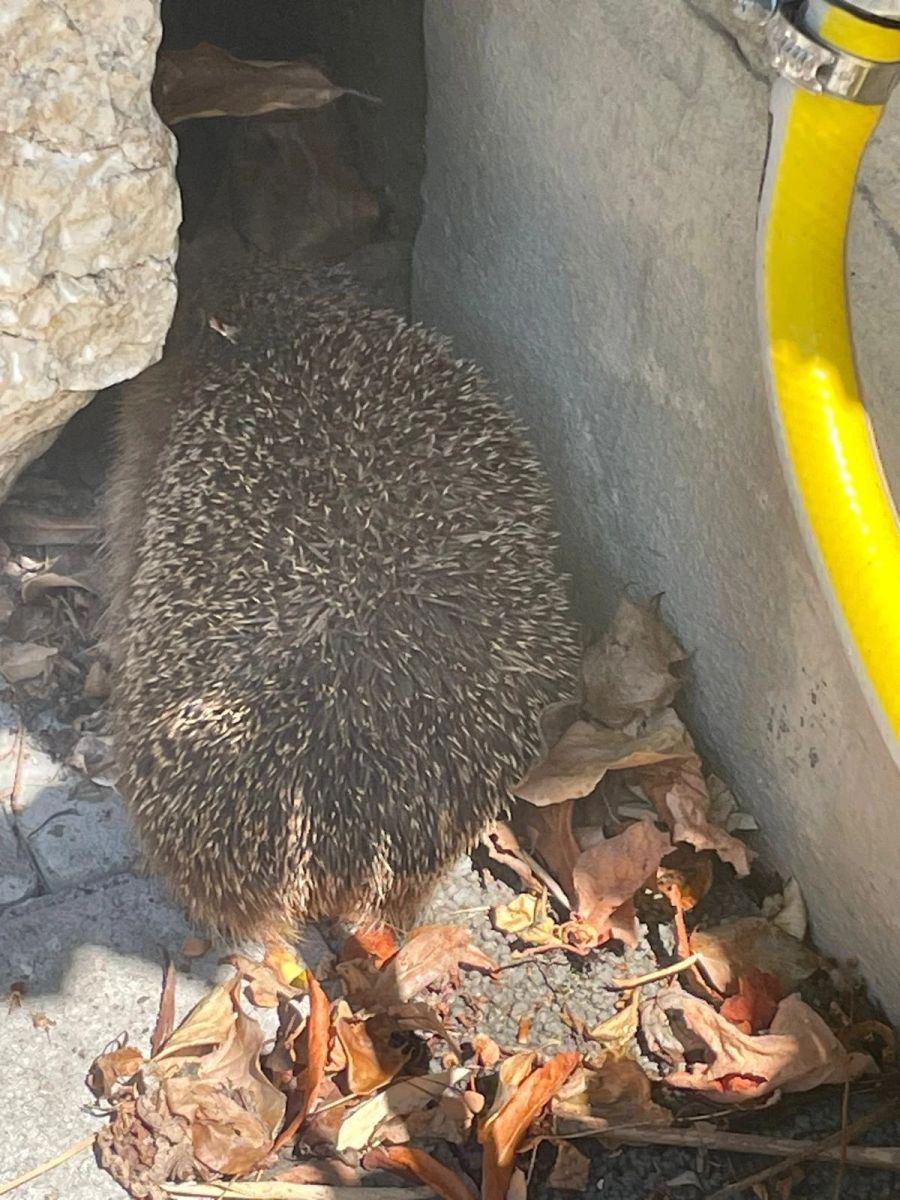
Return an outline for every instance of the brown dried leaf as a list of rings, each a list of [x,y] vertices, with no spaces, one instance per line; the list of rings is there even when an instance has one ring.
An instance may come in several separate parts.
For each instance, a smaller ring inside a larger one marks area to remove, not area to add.
[[[670,671],[671,666],[686,659],[687,655],[660,619],[658,601],[643,607],[623,598],[609,629],[602,639],[585,652],[582,668],[585,707],[593,718],[606,726],[623,727],[637,717],[647,717],[671,704],[680,684]]]
[[[580,1054],[570,1051],[556,1055],[528,1076],[488,1124],[482,1127],[478,1135],[484,1146],[484,1161],[482,1194],[483,1200],[505,1200],[514,1167],[515,1154],[528,1128],[550,1102],[579,1064]]]
[[[501,1064],[498,1073],[498,1084],[493,1103],[480,1127],[480,1137],[483,1141],[489,1127],[512,1098],[522,1083],[532,1074],[537,1055],[535,1050],[519,1051],[512,1055]]]
[[[576,1192],[582,1195],[586,1194],[590,1167],[590,1159],[570,1142],[560,1142],[556,1159],[547,1181],[549,1188],[553,1189]]]
[[[724,861],[731,864],[740,876],[749,874],[751,853],[747,846],[722,828],[711,823],[709,819],[710,801],[699,758],[693,755],[679,763],[654,767],[641,773],[641,784],[656,806],[661,818],[670,827],[674,842],[689,843],[699,851],[712,850]]]
[[[424,1150],[398,1145],[372,1150],[366,1155],[366,1165],[375,1168],[379,1167],[408,1172],[428,1186],[444,1200],[475,1200],[475,1194],[469,1182],[456,1172],[445,1166]]]
[[[533,766],[513,789],[515,794],[537,806],[552,805],[589,795],[608,771],[634,768],[671,760],[687,758],[694,754],[681,723],[672,710],[663,710],[638,734],[602,727],[583,720],[573,723],[554,746]]]
[[[304,1162],[275,1174],[273,1180],[280,1182],[321,1185],[328,1187],[360,1187],[364,1174],[359,1168],[350,1166],[338,1159],[321,1160]]]
[[[580,1119],[589,1119],[594,1129],[602,1122],[602,1128],[613,1129],[617,1126],[640,1124],[672,1124],[672,1113],[652,1100],[650,1081],[634,1059],[608,1059],[600,1067],[584,1066],[575,1071],[553,1100],[552,1114],[569,1129]]]
[[[389,1083],[409,1059],[409,1049],[393,1043],[392,1038],[397,1033],[397,1025],[382,1013],[364,1017],[354,1017],[348,1004],[342,1000],[335,1007],[334,1030],[346,1057],[349,1089],[354,1095],[365,1096]]]
[[[471,942],[471,933],[465,926],[435,924],[419,926],[410,933],[405,943],[394,957],[389,960],[379,972],[368,994],[366,1007],[377,1008],[410,1000],[428,987],[458,971],[461,964],[491,973],[497,970],[497,963]]]
[[[182,944],[181,952],[186,958],[190,959],[202,957],[207,954],[212,947],[212,941],[206,938],[192,936],[186,938]]]
[[[740,977],[749,975],[755,970],[773,975],[778,981],[782,996],[795,991],[800,983],[821,967],[822,961],[815,952],[764,918],[751,917],[738,919],[710,929],[696,931],[690,935],[690,951],[699,955],[699,965],[716,990],[725,996],[735,991]]]
[[[472,1110],[459,1087],[468,1082],[472,1072],[466,1068],[454,1068],[447,1071],[396,1082],[387,1087],[384,1091],[369,1098],[343,1118],[335,1145],[340,1154],[352,1149],[360,1151],[383,1140],[387,1125],[401,1121],[400,1137],[407,1141],[410,1136],[409,1116],[420,1110],[441,1104],[447,1100],[456,1102],[453,1108],[461,1129],[468,1128],[472,1118]]]
[[[534,873],[530,865],[523,856],[522,849],[512,828],[506,822],[497,822],[483,835],[483,843],[492,859],[512,870],[519,878],[526,888],[538,894],[544,890],[544,886]]]
[[[24,603],[29,603],[45,591],[64,588],[75,588],[93,592],[94,588],[88,581],[69,575],[59,574],[48,571],[33,575],[23,581],[21,587],[21,596]]]
[[[640,988],[633,988],[624,1007],[588,1031],[587,1036],[601,1043],[612,1057],[623,1057],[637,1033],[639,1017]]]
[[[622,905],[656,872],[662,859],[672,848],[668,834],[662,832],[649,822],[639,821],[627,827],[622,833],[583,852],[574,867],[574,883],[578,912],[584,921],[600,932],[607,928],[611,915]]]
[[[126,1044],[116,1046],[111,1050],[99,1055],[91,1064],[86,1081],[88,1087],[98,1099],[112,1099],[121,1089],[122,1085],[132,1078],[141,1068],[145,1062],[144,1056],[134,1047]]]
[[[696,1090],[719,1102],[738,1102],[759,1098],[779,1089],[786,1092],[805,1091],[827,1083],[844,1084],[876,1068],[868,1054],[848,1054],[822,1019],[794,993],[781,1002],[767,1034],[752,1036],[743,1033],[708,1003],[674,987],[643,1003],[642,1024],[651,1051],[680,1067],[665,1078],[668,1085]],[[686,1067],[673,1054],[673,1041],[658,1039],[655,1020],[661,1016],[678,1039],[683,1038],[682,1029],[701,1040],[706,1049],[706,1062]]]
[[[155,1057],[166,1042],[171,1036],[175,1026],[175,997],[177,978],[174,962],[167,958],[164,969],[163,978],[156,1022],[151,1036],[150,1047],[151,1057]]]
[[[472,1046],[478,1063],[487,1070],[493,1069],[500,1062],[501,1050],[497,1043],[485,1033],[477,1033],[472,1040]]]
[[[304,995],[304,989],[293,985],[286,981],[283,972],[268,953],[261,962],[239,954],[230,955],[224,960],[234,968],[246,983],[249,997],[254,1005],[264,1008],[276,1008],[280,999],[291,999]]]
[[[160,51],[153,90],[154,103],[163,121],[172,126],[187,119],[218,116],[245,117],[281,110],[307,109],[321,107],[348,93],[348,89],[337,87],[315,66],[306,61],[242,60],[209,43],[201,43],[191,49]]]

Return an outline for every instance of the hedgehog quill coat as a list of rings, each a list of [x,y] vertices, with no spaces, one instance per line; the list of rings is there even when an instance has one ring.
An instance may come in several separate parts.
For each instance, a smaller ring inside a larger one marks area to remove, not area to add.
[[[407,921],[443,871],[501,813],[535,746],[539,709],[566,690],[575,664],[576,642],[557,571],[550,501],[536,459],[475,368],[453,360],[444,341],[389,312],[372,310],[342,272],[253,268],[207,292],[191,344],[127,387],[120,414],[119,451],[110,491],[108,530],[114,726],[123,791],[147,857],[194,919],[233,938],[275,936],[323,915]]]

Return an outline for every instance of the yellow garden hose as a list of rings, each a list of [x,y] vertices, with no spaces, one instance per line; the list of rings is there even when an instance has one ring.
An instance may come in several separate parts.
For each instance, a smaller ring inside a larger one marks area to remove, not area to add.
[[[760,210],[759,286],[762,328],[770,396],[791,486],[848,649],[874,713],[900,766],[900,527],[860,394],[847,311],[845,268],[845,244],[857,170],[866,145],[883,112],[883,103],[865,103],[804,89],[782,78],[773,85],[771,138]],[[809,5],[815,34],[827,45],[876,62],[900,61],[900,27],[867,20],[826,3]]]

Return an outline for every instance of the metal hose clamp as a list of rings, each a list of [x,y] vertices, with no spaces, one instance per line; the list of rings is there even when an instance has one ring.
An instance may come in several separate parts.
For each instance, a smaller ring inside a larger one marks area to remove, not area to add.
[[[828,43],[815,32],[808,20],[809,0],[737,0],[735,10],[742,19],[764,29],[772,66],[783,78],[808,91],[869,105],[883,105],[888,99],[900,73],[900,62],[878,62],[857,56]],[[900,23],[900,0],[874,0],[870,6],[864,1],[833,4],[833,0],[824,0],[826,4],[844,9],[863,20],[868,19],[891,23],[895,10]],[[813,0],[820,7],[823,0]]]

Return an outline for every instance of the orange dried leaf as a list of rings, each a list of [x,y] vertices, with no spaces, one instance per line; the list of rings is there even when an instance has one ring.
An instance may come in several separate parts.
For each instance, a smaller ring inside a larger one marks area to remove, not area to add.
[[[304,989],[291,982],[286,976],[285,964],[268,951],[261,962],[239,954],[232,954],[224,960],[234,968],[247,984],[247,992],[253,1004],[263,1008],[276,1008],[281,998],[289,999],[298,997],[303,994]]]
[[[578,911],[583,920],[601,932],[607,927],[611,915],[632,896],[657,870],[662,859],[671,849],[670,837],[648,822],[638,821],[628,827],[620,834],[594,846],[582,853],[575,865],[574,880]]]
[[[673,1119],[672,1113],[652,1100],[650,1081],[637,1063],[631,1058],[608,1058],[598,1067],[586,1065],[575,1070],[552,1101],[552,1112],[555,1118],[566,1121],[566,1127],[580,1119],[589,1119],[592,1128],[612,1128],[623,1125],[670,1124]]]
[[[497,971],[497,963],[471,942],[471,933],[465,926],[435,924],[417,927],[409,935],[405,943],[398,952],[380,971],[367,996],[367,1007],[375,1008],[406,1002],[431,985],[446,978],[465,965],[489,972]]]
[[[777,977],[754,968],[749,973],[738,980],[738,993],[725,1000],[720,1009],[720,1013],[745,1033],[752,1034],[769,1028],[777,1010],[782,994]]]
[[[400,1145],[374,1149],[366,1155],[366,1166],[405,1170],[415,1176],[445,1200],[474,1200],[474,1192],[468,1181],[423,1150]]]
[[[335,1011],[334,1031],[345,1053],[350,1091],[355,1095],[365,1096],[390,1082],[409,1059],[408,1050],[391,1042],[398,1026],[388,1017],[381,1013],[370,1017],[354,1017],[346,1001],[340,1001]]]
[[[505,1200],[514,1165],[516,1151],[528,1128],[555,1095],[580,1062],[580,1054],[570,1051],[558,1054],[527,1077],[480,1135],[484,1145],[484,1163],[482,1193],[483,1200]]]
[[[821,1017],[795,994],[780,1002],[768,1034],[752,1036],[743,1033],[709,1004],[675,987],[644,1003],[641,1014],[644,1033],[651,1050],[679,1067],[665,1078],[668,1085],[696,1090],[715,1100],[732,1102],[761,1097],[777,1089],[787,1092],[809,1090],[824,1083],[846,1083],[875,1068],[869,1055],[846,1052]],[[684,1027],[706,1046],[706,1062],[686,1068],[676,1052],[678,1030]],[[669,1036],[659,1036],[671,1013],[676,1019],[669,1027]]]
[[[380,967],[398,952],[399,946],[393,930],[385,924],[377,924],[358,930],[347,939],[341,950],[340,962],[348,962],[360,958],[371,959],[376,967]]]
[[[325,1068],[328,1060],[331,1037],[331,1005],[325,992],[313,975],[309,972],[308,977],[310,1004],[310,1013],[305,1029],[307,1052],[307,1064],[304,1099],[301,1108],[277,1137],[274,1147],[276,1151],[289,1142],[301,1127],[316,1100],[325,1075]]]
[[[756,970],[776,977],[782,995],[787,995],[821,966],[821,960],[815,952],[763,917],[739,918],[707,930],[695,931],[690,938],[690,950],[698,955],[704,974],[720,993],[727,995],[737,988],[738,980]]]
[[[87,1078],[87,1083],[94,1095],[101,1099],[108,1099],[112,1097],[120,1082],[127,1080],[136,1074],[145,1063],[144,1056],[134,1047],[126,1044],[115,1048],[97,1057],[90,1067]]]

